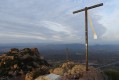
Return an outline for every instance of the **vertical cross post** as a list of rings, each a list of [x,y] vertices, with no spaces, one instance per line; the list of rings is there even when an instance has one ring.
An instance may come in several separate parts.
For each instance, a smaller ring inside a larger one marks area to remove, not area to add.
[[[89,7],[86,7],[83,9],[78,10],[73,12],[73,14],[80,12],[85,11],[85,38],[86,52],[86,71],[88,71],[88,10],[91,9],[101,6],[103,6],[103,3],[99,3],[101,4],[97,4]]]
[[[86,6],[85,9],[85,39],[86,51],[86,71],[88,71],[88,11]]]

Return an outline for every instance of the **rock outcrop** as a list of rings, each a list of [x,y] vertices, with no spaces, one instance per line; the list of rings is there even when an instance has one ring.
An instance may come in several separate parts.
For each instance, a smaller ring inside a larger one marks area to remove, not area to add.
[[[15,76],[26,75],[26,74],[30,76],[29,73],[32,73],[33,71],[33,77],[31,76],[33,78],[37,77],[37,75],[41,75],[42,73],[42,75],[48,73],[48,67],[49,65],[46,60],[40,58],[40,54],[37,48],[31,48],[33,49],[27,48],[25,48],[21,50],[14,48],[12,49],[6,53],[5,53],[0,56],[0,77],[6,76],[11,78]],[[27,75],[26,79],[27,78],[26,80],[28,80],[28,77]],[[30,80],[33,80],[31,79],[30,78],[30,77],[29,78]],[[37,72],[38,71],[40,72]]]
[[[56,74],[62,76],[62,79],[60,80],[105,80],[105,76],[103,72],[100,70],[93,67],[89,67],[89,71],[85,71],[85,65],[80,64],[76,64],[73,62],[65,62],[67,63],[63,63],[60,67],[53,69],[50,70],[51,75],[52,74]]]

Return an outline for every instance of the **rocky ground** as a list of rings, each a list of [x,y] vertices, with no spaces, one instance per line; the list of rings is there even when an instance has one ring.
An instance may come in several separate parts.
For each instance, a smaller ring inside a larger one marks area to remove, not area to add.
[[[8,80],[107,80],[107,79],[103,72],[100,70],[93,67],[89,67],[89,71],[85,71],[85,65],[80,64],[72,62],[73,61],[68,61],[60,65],[58,66],[60,67],[52,67],[48,64],[46,60],[42,59],[41,60],[40,54],[37,48],[25,48],[21,50],[14,48],[9,51],[10,52],[5,53],[0,56],[0,79]],[[57,79],[55,78],[58,77]],[[51,78],[52,76],[52,79]]]

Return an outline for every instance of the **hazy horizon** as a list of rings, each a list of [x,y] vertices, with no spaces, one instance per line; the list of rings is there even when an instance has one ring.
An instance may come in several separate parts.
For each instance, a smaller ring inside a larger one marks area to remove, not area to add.
[[[85,43],[59,43],[55,42],[49,43],[50,42],[46,43],[37,43],[33,42],[35,43],[0,43],[0,47],[1,46],[7,45],[5,46],[9,45],[13,46],[14,45],[18,45],[16,46],[23,45],[23,46],[26,45],[40,45],[38,46],[47,45],[63,45],[68,44],[81,45],[85,45]],[[117,45],[119,45],[119,44],[115,43],[110,44],[112,43],[99,43],[95,44],[89,43],[89,46],[102,45],[111,45],[109,46],[114,45],[116,46]]]

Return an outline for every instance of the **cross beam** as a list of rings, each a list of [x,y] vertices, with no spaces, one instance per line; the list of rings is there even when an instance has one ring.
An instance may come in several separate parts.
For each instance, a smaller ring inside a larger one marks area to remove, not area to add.
[[[85,11],[85,38],[86,52],[86,71],[88,71],[88,10],[91,9],[98,7],[103,6],[103,3],[99,3],[101,4],[92,5],[94,6],[86,7],[84,8],[73,12],[73,14],[78,13],[84,11]]]
[[[73,12],[73,14],[80,12],[85,11],[86,8],[87,8],[87,10],[95,8],[101,6],[103,6],[103,3],[99,3],[101,4],[94,5],[89,7],[86,7],[82,9],[78,10]]]

